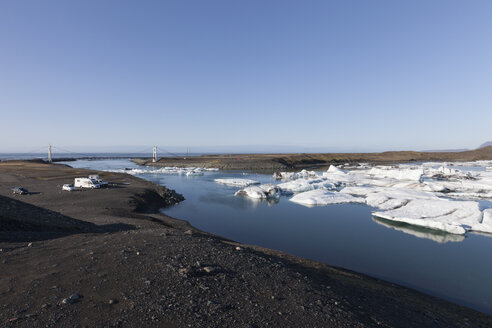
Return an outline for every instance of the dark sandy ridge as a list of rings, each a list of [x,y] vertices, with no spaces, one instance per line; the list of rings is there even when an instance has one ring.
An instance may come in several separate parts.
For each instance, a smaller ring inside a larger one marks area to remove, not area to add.
[[[133,159],[136,164],[160,167],[163,166],[190,167],[190,166],[208,168],[214,167],[224,170],[235,170],[274,171],[283,170],[281,171],[308,169],[324,169],[333,164],[371,163],[382,164],[431,161],[463,161],[492,160],[492,145],[474,150],[457,152],[427,152],[405,151],[391,151],[379,153],[341,153],[297,154],[230,154],[210,155],[182,157],[161,157],[158,162],[154,163],[149,159]]]
[[[158,213],[158,209],[183,199],[175,192],[141,179],[123,174],[99,172],[101,176],[112,183],[112,188],[88,191],[61,192],[61,184],[72,182],[75,177],[97,172],[35,162],[0,162],[0,327],[315,327],[492,327],[492,317],[412,290],[356,273],[260,247],[242,245],[195,229],[185,222]],[[25,186],[34,194],[14,197],[8,189],[14,186]],[[63,300],[74,294],[74,298],[64,305]]]

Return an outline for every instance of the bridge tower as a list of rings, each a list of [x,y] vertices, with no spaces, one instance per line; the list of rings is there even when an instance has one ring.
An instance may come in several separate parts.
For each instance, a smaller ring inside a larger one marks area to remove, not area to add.
[[[155,145],[153,148],[153,155],[152,162],[155,162],[153,163],[157,162],[157,148]]]
[[[50,144],[48,147],[48,162],[51,163],[52,161],[52,147]]]

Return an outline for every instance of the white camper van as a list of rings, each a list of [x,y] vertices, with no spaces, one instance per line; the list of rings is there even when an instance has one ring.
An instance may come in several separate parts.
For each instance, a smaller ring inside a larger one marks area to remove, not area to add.
[[[106,187],[108,186],[108,182],[105,181],[100,178],[99,175],[95,174],[93,175],[92,175],[87,176],[101,187],[101,188]]]
[[[75,178],[74,182],[74,186],[77,188],[86,188],[95,189],[100,188],[100,186],[96,181],[89,178]]]

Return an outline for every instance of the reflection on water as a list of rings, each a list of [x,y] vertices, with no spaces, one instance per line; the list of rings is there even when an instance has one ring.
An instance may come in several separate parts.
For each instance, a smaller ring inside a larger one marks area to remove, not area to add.
[[[377,223],[388,228],[403,232],[404,233],[420,238],[428,239],[439,243],[456,242],[460,242],[464,241],[466,237],[463,235],[451,234],[441,231],[423,228],[421,227],[409,225],[405,223],[397,222],[376,217],[372,216],[372,220]]]

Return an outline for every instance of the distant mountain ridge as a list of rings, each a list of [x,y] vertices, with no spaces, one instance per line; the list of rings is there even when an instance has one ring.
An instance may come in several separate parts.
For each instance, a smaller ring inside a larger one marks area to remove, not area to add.
[[[484,143],[477,148],[480,148],[486,147],[488,146],[492,146],[492,141],[488,141]]]
[[[461,152],[471,150],[467,148],[463,148],[461,149],[444,149],[426,150],[421,151],[424,152],[437,152],[435,153],[444,152]]]
[[[426,150],[421,151],[424,152],[437,152],[435,153],[444,152],[461,152],[468,151],[471,149],[465,148],[462,148],[458,149],[444,149]],[[475,149],[480,149],[488,146],[492,146],[492,141],[488,141],[482,144],[478,147]]]

